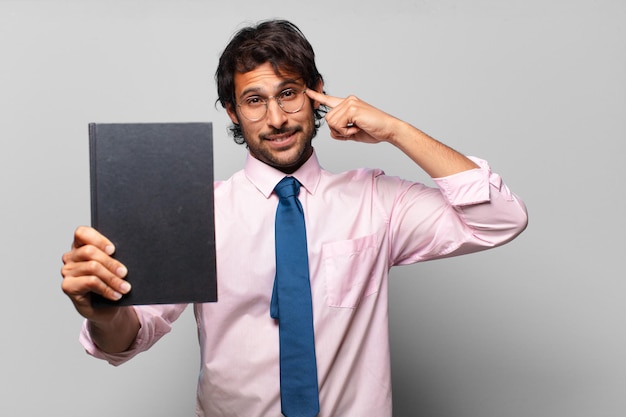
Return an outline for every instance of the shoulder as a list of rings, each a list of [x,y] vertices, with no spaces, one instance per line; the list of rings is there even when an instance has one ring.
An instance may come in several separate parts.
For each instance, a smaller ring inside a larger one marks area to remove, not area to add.
[[[328,171],[322,170],[322,180],[332,183],[333,182],[344,182],[356,185],[363,183],[370,183],[376,180],[378,177],[385,176],[385,172],[380,169],[374,168],[359,168],[337,173],[332,173]]]
[[[228,192],[232,189],[235,184],[240,183],[245,177],[244,171],[242,170],[236,172],[229,178],[225,180],[218,180],[214,181],[214,188],[215,194],[223,194]]]
[[[326,185],[330,187],[335,186],[341,186],[343,190],[350,189],[359,189],[370,188],[374,190],[388,188],[395,189],[408,186],[413,183],[396,176],[389,176],[383,170],[376,168],[360,168],[338,173],[332,173],[322,170],[322,184]]]
[[[319,189],[324,195],[345,199],[355,199],[364,203],[363,199],[377,201],[381,199],[393,201],[398,194],[402,193],[402,189],[409,187],[410,183],[398,177],[390,176],[386,175],[383,170],[375,168],[360,168],[338,173],[331,173],[326,171],[322,171]]]

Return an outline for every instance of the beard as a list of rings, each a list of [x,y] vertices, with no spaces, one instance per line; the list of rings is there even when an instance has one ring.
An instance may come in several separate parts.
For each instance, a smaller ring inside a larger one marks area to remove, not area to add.
[[[243,137],[252,156],[273,167],[286,173],[292,173],[305,163],[313,153],[312,140],[315,135],[315,118],[313,114],[307,123],[285,126],[278,129],[271,129],[267,131],[258,133],[256,137],[248,131],[242,124],[241,127]],[[291,137],[296,136],[294,141],[289,140],[289,143],[283,148],[271,143],[278,137]]]

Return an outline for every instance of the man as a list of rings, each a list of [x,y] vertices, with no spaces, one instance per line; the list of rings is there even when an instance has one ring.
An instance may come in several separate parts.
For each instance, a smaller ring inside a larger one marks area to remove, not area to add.
[[[343,99],[324,95],[322,77],[315,66],[313,49],[298,29],[287,21],[270,21],[238,31],[222,54],[216,75],[219,97],[233,123],[234,140],[247,145],[249,153],[244,169],[215,186],[215,206],[218,291],[218,302],[194,305],[199,331],[202,359],[197,398],[197,416],[277,416],[281,414],[281,382],[285,369],[281,369],[279,320],[270,315],[277,271],[274,221],[279,203],[274,187],[286,176],[295,177],[301,186],[298,197],[304,213],[314,336],[319,416],[391,416],[391,385],[388,334],[388,270],[392,266],[469,253],[504,244],[519,234],[527,226],[526,208],[482,159],[465,157],[412,126],[377,109],[353,96]],[[110,241],[92,228],[78,227],[71,250],[63,256],[63,289],[86,320],[79,338],[89,353],[116,365],[151,347],[170,327],[186,305],[146,306],[93,309],[90,303],[91,291],[116,301],[130,290],[124,265],[111,257],[115,249]],[[321,169],[311,143],[324,116],[333,138],[367,143],[388,142],[396,146],[435,179],[439,189],[387,176],[379,170],[359,169],[335,175]]]

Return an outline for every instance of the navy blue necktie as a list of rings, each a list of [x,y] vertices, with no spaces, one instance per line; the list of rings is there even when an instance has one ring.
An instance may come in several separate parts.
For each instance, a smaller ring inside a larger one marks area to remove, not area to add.
[[[309,275],[308,256],[304,218],[302,207],[297,197],[300,190],[300,183],[292,177],[285,177],[277,185],[274,190],[279,197],[279,202],[276,214],[275,229],[276,273],[270,308],[271,317],[278,320],[280,349],[280,384],[282,413],[287,417],[315,417],[319,412],[318,386],[314,339],[311,293]]]

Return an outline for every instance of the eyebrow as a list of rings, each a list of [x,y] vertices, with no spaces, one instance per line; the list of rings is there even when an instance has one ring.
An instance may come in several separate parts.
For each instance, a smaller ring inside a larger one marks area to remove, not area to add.
[[[299,84],[298,80],[302,78],[289,78],[281,81],[277,86],[276,90],[281,90],[287,86],[293,84]],[[253,87],[255,86],[247,88],[243,90],[239,97],[241,99],[247,95],[251,93],[255,93],[257,94],[261,92],[263,90],[259,87]]]

